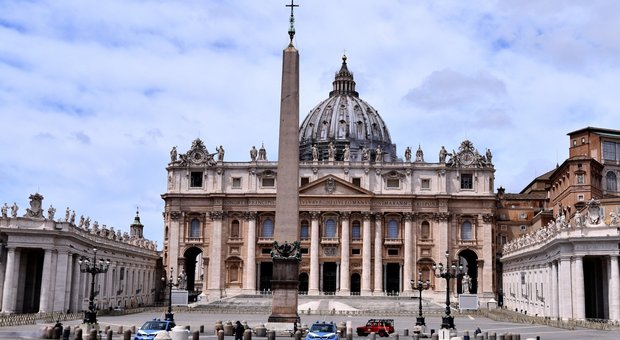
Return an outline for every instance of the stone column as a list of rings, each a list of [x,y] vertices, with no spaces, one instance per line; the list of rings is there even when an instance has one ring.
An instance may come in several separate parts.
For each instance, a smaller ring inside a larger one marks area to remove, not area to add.
[[[342,295],[346,296],[350,295],[350,227],[350,212],[342,212],[341,215],[342,224],[341,231],[341,254],[339,294],[337,295]]]
[[[311,212],[311,238],[310,261],[310,271],[309,286],[308,295],[319,295],[319,247],[320,236],[319,229],[319,220],[320,212]]]
[[[574,306],[571,298],[572,292],[571,281],[571,265],[570,258],[566,257],[560,258],[559,269],[559,301],[562,302],[558,304],[559,308],[559,317],[563,320],[567,320],[572,318],[572,307]]]
[[[211,298],[218,299],[222,297],[221,292],[221,274],[223,273],[222,262],[222,221],[224,213],[221,211],[211,212],[211,217],[213,224],[210,246],[210,262],[209,285],[209,295]]]
[[[203,268],[202,293],[201,295],[205,296],[207,295],[209,278],[210,275],[208,275],[209,271],[209,259],[205,257],[203,257],[203,263],[202,261]]]
[[[14,248],[9,248],[7,252],[6,264],[6,268],[3,289],[2,312],[5,313],[14,313],[16,308],[17,292],[17,283],[19,274],[18,271],[20,267],[20,252]]]
[[[168,254],[167,263],[164,263],[164,268],[176,267],[177,262],[179,255],[179,246],[182,241],[181,238],[181,229],[183,225],[183,218],[182,213],[177,211],[167,213],[169,226],[168,243]]]
[[[619,266],[618,255],[610,255],[610,279],[609,298],[609,302],[610,320],[613,320],[617,322],[620,321],[620,279]]]
[[[413,221],[412,213],[408,212],[404,216],[405,221],[404,228],[404,259],[403,278],[402,282],[403,286],[403,292],[407,295],[413,294],[412,293],[410,281],[416,276],[412,273],[413,271],[413,264],[415,260],[413,255],[414,243],[412,232],[412,219]]]
[[[450,214],[446,212],[439,212],[435,214],[435,222],[438,226],[435,230],[431,230],[431,234],[437,245],[434,249],[434,259],[438,259],[437,262],[445,262],[445,252],[450,250],[449,247],[449,231],[448,224]],[[446,280],[442,279],[436,279],[435,282],[435,291],[446,291]]]
[[[574,260],[573,266],[573,277],[575,285],[572,290],[574,295],[573,298],[573,311],[574,313],[573,318],[577,320],[585,320],[585,293],[584,288],[583,265],[583,260],[582,256],[576,256]]]
[[[244,288],[247,292],[252,293],[257,290],[256,283],[256,212],[250,212],[246,215],[246,219],[248,223],[247,239],[246,240],[248,246],[247,249],[247,257],[246,255],[247,262],[245,265],[245,269]]]
[[[72,260],[73,264],[72,269],[73,272],[72,276],[71,289],[70,300],[71,298],[70,308],[72,312],[76,312],[80,310],[80,299],[79,295],[80,285],[80,268],[78,262],[78,256],[75,256]],[[116,292],[113,292],[114,296],[116,295]]]
[[[362,258],[362,268],[361,295],[372,295],[371,284],[371,233],[370,214],[366,212],[363,215],[363,235]]]
[[[44,313],[52,311],[50,308],[49,297],[50,299],[50,291],[54,288],[51,284],[52,264],[52,249],[44,249],[44,261],[42,269],[41,290],[40,295],[39,312]]]
[[[374,262],[374,286],[373,295],[382,295],[383,291],[383,237],[382,224],[383,214],[378,212],[375,216],[375,236],[374,253],[375,257]]]
[[[66,298],[67,273],[70,269],[68,258],[69,255],[67,251],[58,251],[57,256],[57,265],[54,267],[56,272],[56,279],[53,283],[53,293],[55,297],[53,303],[53,311],[60,312],[65,312],[66,310],[65,306],[66,304],[65,296]]]
[[[550,294],[549,293],[550,303],[550,317],[554,319],[558,317],[558,275],[558,267],[556,261],[552,261],[550,264],[549,279],[550,280],[549,284],[549,288]]]
[[[64,289],[65,295],[65,301],[63,311],[68,311],[71,307],[71,301],[72,291],[71,291],[73,276],[73,268],[74,264],[73,259],[73,253],[67,253],[67,264],[66,277],[66,281]]]

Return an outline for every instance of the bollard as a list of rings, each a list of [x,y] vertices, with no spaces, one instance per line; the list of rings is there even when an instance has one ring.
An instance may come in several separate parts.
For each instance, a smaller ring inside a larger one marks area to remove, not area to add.
[[[132,333],[131,329],[127,329],[123,334],[123,340],[131,340],[131,337]]]
[[[131,331],[132,333],[136,333],[136,325],[132,325],[131,327]]]
[[[302,336],[302,335],[301,331],[297,330],[294,335],[295,340],[301,340]]]
[[[217,335],[219,330],[223,330],[223,325],[221,320],[216,320],[214,328],[215,330],[215,334]]]
[[[399,340],[399,334],[395,332],[396,333],[392,333],[391,338],[392,336],[395,340]]]
[[[62,326],[58,327],[59,326],[55,326],[52,330],[52,339],[60,339],[62,334],[62,330],[63,330]]]
[[[122,325],[118,327],[117,334],[122,335],[123,333],[123,327]]]
[[[346,340],[352,340],[353,336],[353,334],[351,333],[347,333],[346,338]]]
[[[113,338],[113,332],[112,330],[108,328],[106,334],[106,340],[112,340]]]
[[[467,331],[464,331],[463,336],[463,340],[470,340],[470,338],[469,331],[465,330]]]
[[[91,329],[88,337],[88,340],[97,340],[97,330],[95,329],[92,329],[92,331]]]
[[[68,327],[63,330],[63,332],[62,339],[65,340],[69,340],[70,338],[70,327]]]
[[[222,330],[218,330],[217,333],[217,339],[220,340],[224,340],[224,331]]]
[[[200,325],[199,330],[199,331],[201,334],[204,333],[204,325]]]
[[[419,334],[415,333],[414,333],[412,337],[413,340],[419,340]]]
[[[196,332],[195,330],[192,334],[192,340],[199,340],[200,336],[200,332],[196,330]]]
[[[403,331],[403,335],[405,336],[409,336],[409,329],[405,328]]]
[[[491,332],[488,337],[488,340],[496,340],[496,334],[497,333]]]
[[[439,338],[438,333],[434,333],[431,335],[431,339],[434,340],[438,340]]]
[[[477,335],[476,336],[476,340],[484,340],[484,335],[480,333]]]
[[[45,330],[45,338],[48,339],[52,339],[54,334],[53,331],[54,331],[52,327],[46,327]]]
[[[259,326],[255,328],[255,333],[257,337],[265,337],[266,335],[266,329],[264,325],[262,324],[259,325]]]
[[[81,328],[77,328],[75,331],[75,335],[74,340],[83,340],[83,330]]]
[[[267,332],[267,336],[268,340],[275,340],[276,336],[275,338],[275,332],[274,330],[270,330]]]
[[[231,321],[226,321],[223,326],[224,335],[227,336],[232,336],[233,334],[234,329],[233,325]]]
[[[245,330],[243,336],[243,340],[251,340],[252,338],[252,333],[251,328],[250,330],[249,328]]]
[[[375,332],[371,332],[370,335],[369,339],[372,340],[376,340],[376,334]]]

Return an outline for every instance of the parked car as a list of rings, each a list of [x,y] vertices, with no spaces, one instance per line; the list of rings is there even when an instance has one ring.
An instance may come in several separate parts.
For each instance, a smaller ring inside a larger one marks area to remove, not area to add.
[[[320,322],[318,321],[309,328],[305,340],[332,339],[337,339],[337,330],[336,325],[332,322]]]
[[[174,326],[175,328],[175,324],[173,321],[165,320],[153,319],[153,320],[145,322],[138,330],[136,334],[133,339],[136,340],[150,340],[154,339],[157,334],[163,331],[171,331]]]
[[[371,319],[363,326],[357,327],[357,336],[366,336],[373,332],[378,335],[382,337],[388,337],[390,333],[394,333],[394,319]]]

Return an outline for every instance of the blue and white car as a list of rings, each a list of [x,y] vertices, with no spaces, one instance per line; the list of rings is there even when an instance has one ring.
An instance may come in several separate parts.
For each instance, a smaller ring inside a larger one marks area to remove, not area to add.
[[[337,328],[333,322],[316,322],[309,328],[305,340],[331,339],[337,339]]]
[[[134,340],[150,340],[154,339],[157,334],[164,331],[171,331],[174,326],[175,328],[175,323],[172,321],[155,319],[150,321],[145,322],[139,329],[134,337]]]

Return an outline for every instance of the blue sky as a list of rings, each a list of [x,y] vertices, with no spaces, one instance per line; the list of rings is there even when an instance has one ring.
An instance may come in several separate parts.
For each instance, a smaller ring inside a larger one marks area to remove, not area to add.
[[[117,0],[95,1],[0,1],[0,141],[2,156],[0,171],[0,204],[16,202],[24,213],[30,193],[39,192],[45,197],[44,206],[54,205],[61,214],[67,206],[94,221],[126,231],[138,206],[147,237],[160,243],[163,237],[163,199],[170,148],[176,145],[181,153],[187,151],[196,137],[202,138],[211,153],[220,143],[226,149],[226,161],[248,161],[250,146],[264,143],[270,161],[277,155],[277,140],[282,49],[287,45],[289,11],[286,0],[192,1],[141,1]],[[568,156],[568,132],[588,126],[620,129],[617,85],[620,77],[619,1],[494,1],[298,0],[295,43],[301,54],[301,119],[329,93],[344,50],[361,98],[377,109],[385,121],[401,157],[406,146],[424,149],[426,161],[435,161],[442,144],[449,150],[457,149],[461,141],[469,138],[479,150],[492,149],[496,172],[496,186],[504,186],[508,192],[518,192],[535,177],[559,164]]]

